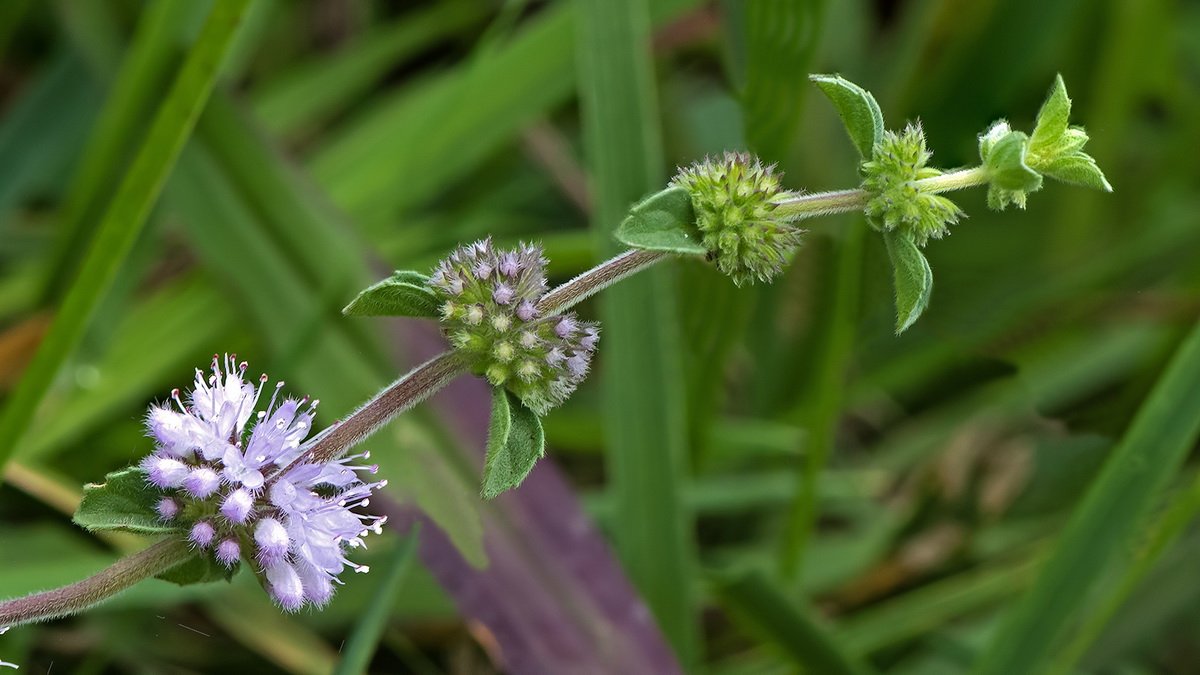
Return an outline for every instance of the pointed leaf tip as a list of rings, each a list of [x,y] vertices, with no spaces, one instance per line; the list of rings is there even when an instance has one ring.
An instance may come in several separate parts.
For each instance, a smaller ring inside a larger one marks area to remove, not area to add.
[[[341,312],[348,316],[402,316],[422,318],[437,318],[439,314],[439,303],[437,297],[428,286],[428,277],[415,271],[402,270],[362,291]]]
[[[490,500],[509,490],[519,486],[544,454],[544,433],[539,417],[517,397],[502,387],[495,387],[493,391],[493,405],[487,441],[487,451],[481,489],[482,497]]]
[[[817,85],[835,107],[851,139],[864,159],[868,159],[872,156],[874,147],[884,132],[884,122],[881,110],[877,102],[871,94],[861,87],[837,75],[810,74],[810,80]]]
[[[617,239],[630,247],[648,250],[666,251],[679,254],[702,255],[706,253],[700,234],[695,224],[695,215],[691,196],[688,190],[675,185],[650,196],[631,208],[628,216],[619,226],[615,234]]]
[[[1033,133],[1030,138],[1030,151],[1035,154],[1046,154],[1059,144],[1068,132],[1071,104],[1062,75],[1057,75],[1045,102],[1038,113]]]
[[[893,266],[897,316],[896,327],[896,335],[901,334],[914,324],[928,306],[933,285],[932,272],[927,260],[908,234],[898,229],[883,233],[888,254]]]

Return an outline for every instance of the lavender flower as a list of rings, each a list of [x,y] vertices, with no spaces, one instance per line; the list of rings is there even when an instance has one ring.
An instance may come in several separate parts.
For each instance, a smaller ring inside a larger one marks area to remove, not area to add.
[[[379,533],[385,518],[355,513],[354,508],[367,505],[370,494],[387,481],[368,483],[360,479],[359,472],[374,473],[378,467],[351,464],[365,454],[314,464],[303,443],[310,432],[318,400],[279,398],[283,382],[277,384],[265,410],[255,411],[268,378],[263,374],[257,388],[244,380],[246,364],[235,365],[234,356],[222,360],[215,356],[210,376],[197,370],[195,388],[185,402],[177,389],[172,394],[173,405],[152,407],[147,417],[147,428],[157,443],[156,451],[141,463],[150,484],[166,492],[157,505],[158,516],[187,530],[190,543],[230,569],[246,558],[272,598],[287,611],[295,611],[307,604],[321,606],[328,602],[341,572],[347,567],[363,573],[369,569],[349,561],[345,549],[361,547],[368,532]]]
[[[511,251],[496,251],[489,238],[461,247],[440,263],[430,277],[430,284],[440,300],[443,330],[456,348],[470,357],[472,369],[495,385],[507,387],[536,413],[543,414],[566,399],[586,376],[599,336],[599,328],[595,323],[581,321],[573,314],[545,317],[539,315],[536,305],[547,289],[544,270],[546,262],[539,247],[524,244]]]

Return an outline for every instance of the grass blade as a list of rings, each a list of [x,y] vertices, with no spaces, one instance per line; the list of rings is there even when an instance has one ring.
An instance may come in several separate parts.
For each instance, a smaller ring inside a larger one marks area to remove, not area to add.
[[[367,672],[404,580],[412,566],[415,551],[420,532],[419,522],[397,547],[383,580],[374,597],[363,613],[341,653],[341,658],[334,671],[334,675],[351,675]]]
[[[1196,480],[1176,497],[1168,509],[1161,514],[1150,529],[1151,535],[1148,542],[1139,550],[1133,563],[1122,575],[1118,582],[1106,591],[1106,595],[1087,616],[1083,624],[1072,638],[1069,645],[1056,658],[1051,673],[1068,673],[1101,635],[1105,628],[1125,602],[1138,588],[1192,521],[1200,510],[1200,480]]]
[[[611,288],[600,301],[607,350],[602,363],[605,412],[611,428],[606,451],[616,506],[615,535],[617,548],[634,583],[640,589],[687,670],[696,662],[698,638],[689,575],[694,566],[690,529],[681,498],[686,440],[685,402],[675,302],[665,270],[655,270]],[[577,0],[577,30],[583,119],[595,189],[594,231],[601,251],[612,252],[617,248],[611,234],[633,201],[662,186],[664,166],[648,40],[647,6],[643,0]]]
[[[310,162],[315,179],[328,188],[332,200],[356,219],[369,234],[390,227],[397,213],[413,208],[461,178],[513,139],[519,131],[570,100],[576,73],[572,70],[574,3],[550,5],[524,24],[514,37],[483,60],[464,63],[447,74],[411,85],[371,107],[331,134]],[[651,18],[660,23],[699,3],[695,0],[663,0],[653,3]],[[642,190],[628,200],[644,196]]]
[[[730,609],[749,624],[754,631],[778,648],[806,672],[828,675],[863,675],[871,671],[855,657],[845,652],[828,629],[819,623],[808,611],[798,608],[784,597],[781,590],[773,586],[762,572],[753,570],[717,576],[716,591]]]
[[[1113,454],[1108,458],[1102,472],[1072,516],[1047,564],[1043,567],[1034,586],[1007,619],[974,671],[982,675],[1041,672],[1058,638],[1084,608],[1087,597],[1115,557],[1129,547],[1143,521],[1144,514],[1179,467],[1200,432],[1200,323],[1182,344]]]
[[[165,2],[147,5],[126,56],[88,141],[64,199],[57,231],[57,239],[43,293],[44,303],[62,294],[72,279],[70,271],[75,269],[89,242],[98,219],[94,217],[104,206],[103,196],[109,192],[121,174],[127,154],[150,115],[163,85],[176,62],[177,46],[186,24],[195,18],[198,4]]]
[[[90,125],[97,92],[89,84],[86,70],[81,62],[72,55],[65,54],[55,58],[43,68],[37,78],[6,111],[0,127],[0,154],[7,159],[0,167],[0,213],[6,216],[24,198],[39,191],[52,191],[57,188],[57,177],[69,168],[71,157],[85,137],[84,130]],[[0,244],[0,252],[8,253],[17,238],[10,219],[6,217],[3,224],[4,236]]]
[[[837,424],[846,394],[846,371],[855,346],[860,300],[860,289],[867,228],[861,223],[853,223],[838,245],[836,267],[832,272],[833,288],[828,307],[821,314],[826,317],[817,344],[820,356],[815,362],[815,372],[797,416],[809,433],[806,447],[808,451],[801,464],[800,479],[782,543],[780,569],[785,578],[797,578],[802,570],[805,551],[817,518],[816,507],[817,484],[835,445]]]
[[[6,461],[28,428],[37,409],[59,370],[81,340],[94,312],[115,280],[200,113],[214,84],[223,58],[237,31],[240,19],[250,0],[220,0],[216,4],[161,107],[136,157],[107,210],[80,270],[45,338],[0,418],[0,466]]]
[[[799,119],[801,99],[811,86],[803,74],[808,72],[825,7],[825,0],[762,0],[745,4],[746,83],[742,98],[745,112],[745,127],[746,139],[753,150],[773,160],[786,159]]]
[[[348,106],[406,58],[479,21],[485,12],[483,3],[456,1],[433,4],[427,9],[405,15],[390,25],[373,31],[352,47],[331,56],[321,55],[294,67],[257,90],[253,95],[255,115],[273,132],[285,136],[297,135],[317,127]]]

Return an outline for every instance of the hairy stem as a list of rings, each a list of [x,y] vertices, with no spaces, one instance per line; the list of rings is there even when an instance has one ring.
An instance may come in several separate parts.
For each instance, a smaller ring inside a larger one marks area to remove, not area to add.
[[[467,365],[460,355],[448,350],[429,360],[402,376],[341,421],[330,427],[314,439],[307,455],[312,462],[323,463],[335,459],[397,416],[423,401],[446,385],[457,376],[467,372]]]
[[[344,419],[310,441],[310,450],[306,455],[311,461],[327,462],[341,456],[392,419],[429,397],[459,375],[467,372],[467,364],[454,351],[447,351],[404,375]],[[550,291],[538,302],[537,309],[544,316],[558,314],[614,283],[646,269],[671,256],[668,252],[631,249],[613,257]],[[856,189],[796,196],[780,202],[779,207],[784,213],[802,218],[864,209],[870,195],[866,191]],[[917,181],[922,189],[929,192],[942,192],[981,184],[987,181],[986,171],[980,166]]]
[[[542,315],[553,315],[565,310],[612,284],[650,267],[670,256],[667,252],[630,249],[606,261],[551,290],[539,302],[537,308]]]
[[[792,196],[777,202],[777,212],[799,219],[861,210],[865,208],[871,196],[868,191],[860,189],[845,190],[815,193]],[[989,181],[986,170],[983,166],[959,170],[937,176],[916,181],[916,185],[924,192],[939,193],[985,184]]]
[[[304,456],[306,460],[321,463],[336,459],[400,414],[428,398],[458,376],[467,372],[467,363],[455,351],[447,351],[431,359],[398,379],[344,419],[330,427],[310,441],[309,450]],[[602,289],[666,258],[671,254],[654,251],[630,250],[608,260],[550,291],[539,301],[538,310],[544,315],[552,315],[563,311]],[[286,472],[290,466],[277,471],[269,481]]]
[[[979,166],[967,169],[963,169],[920,180],[915,183],[924,191],[930,193],[938,193],[977,186],[986,184],[989,179],[986,168],[982,166]]]
[[[108,568],[81,581],[62,587],[0,602],[0,627],[8,627],[56,618],[79,612],[103,602],[143,580],[161,573],[188,559],[194,552],[183,538],[166,538],[139,552],[119,560]]]
[[[859,189],[849,189],[836,191],[813,193],[791,196],[777,202],[777,213],[794,217],[798,219],[862,210],[866,205],[870,195],[867,191]]]

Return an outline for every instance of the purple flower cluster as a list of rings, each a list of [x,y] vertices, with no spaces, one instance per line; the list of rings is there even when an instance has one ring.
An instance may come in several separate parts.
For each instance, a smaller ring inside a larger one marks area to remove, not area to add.
[[[459,248],[434,269],[430,282],[441,303],[443,329],[455,348],[469,357],[474,371],[486,377],[494,386],[506,386],[537,414],[543,414],[565,400],[586,376],[599,336],[598,325],[578,320],[573,313],[542,317],[536,307],[546,290],[545,260],[539,247],[523,244],[511,251],[496,251],[488,238]]]
[[[230,569],[242,559],[253,562],[255,572],[275,601],[285,610],[294,611],[309,603],[320,607],[329,601],[339,574],[347,567],[363,573],[367,568],[347,560],[346,549],[361,547],[368,532],[380,532],[384,518],[356,513],[352,509],[367,505],[371,492],[387,482],[367,483],[360,479],[359,472],[375,473],[377,467],[351,464],[366,454],[315,464],[302,443],[309,434],[318,401],[278,397],[283,383],[278,383],[265,410],[255,410],[268,378],[263,374],[257,388],[243,379],[247,364],[235,364],[235,357],[214,358],[211,374],[196,373],[195,387],[185,402],[177,389],[172,394],[173,405],[151,406],[146,426],[157,443],[156,451],[141,463],[149,483],[165,492],[157,507],[161,519],[189,528],[190,542]]]

